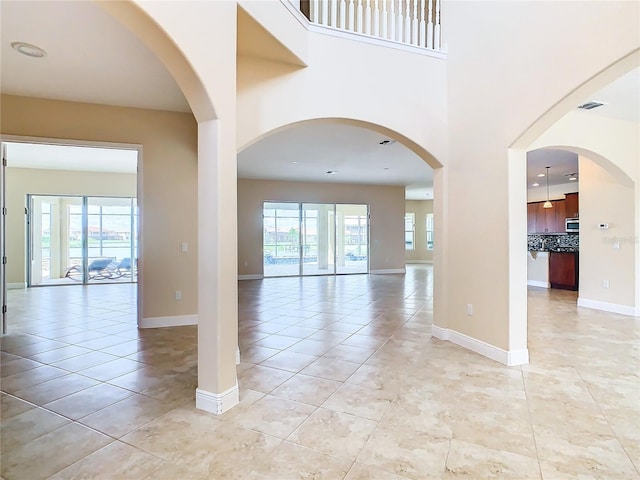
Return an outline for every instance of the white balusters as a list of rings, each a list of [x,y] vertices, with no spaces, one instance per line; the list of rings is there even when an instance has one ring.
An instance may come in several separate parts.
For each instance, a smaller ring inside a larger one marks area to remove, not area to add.
[[[354,0],[349,0],[348,21],[348,28],[350,31],[354,31]]]
[[[371,6],[370,1],[372,0],[366,0],[366,4],[364,16],[364,22],[365,26],[364,29],[364,33],[368,35],[371,35]]]
[[[404,25],[402,0],[398,0],[398,13],[397,18],[396,37],[395,39],[399,42],[403,42],[403,29]]]
[[[413,17],[412,22],[411,43],[414,45],[418,45],[418,0],[413,0]]]
[[[372,34],[375,38],[376,37],[380,36],[380,14],[379,9],[378,0],[374,0],[373,14],[372,25]]]
[[[433,49],[433,23],[432,10],[433,0],[428,0],[428,12],[427,35],[427,48]]]
[[[422,47],[426,47],[426,33],[425,10],[425,0],[421,0],[421,14],[420,12],[421,17],[419,27],[420,32],[419,33],[419,45]]]
[[[411,15],[410,0],[406,0],[405,22],[404,27],[404,37],[403,42],[409,44],[411,41]]]
[[[346,2],[345,0],[341,0],[340,3],[340,11],[339,16],[340,20],[339,24],[339,28],[346,29]]]
[[[436,50],[440,50],[441,44],[441,40],[440,36],[441,32],[440,17],[440,0],[436,0],[436,19],[434,31],[434,44],[433,48]]]
[[[412,45],[439,51],[442,47],[441,16],[441,0],[310,0],[309,16],[311,22],[329,27],[336,28],[378,38],[387,39],[407,45]]]
[[[331,5],[330,10],[331,10],[330,21],[330,26],[337,28],[338,26],[337,20],[338,6],[338,0],[329,0],[331,1]]]
[[[390,6],[391,6],[389,15],[388,32],[388,38],[391,40],[395,40],[396,28],[395,30],[396,24],[395,6],[394,4],[395,0],[390,0]]]

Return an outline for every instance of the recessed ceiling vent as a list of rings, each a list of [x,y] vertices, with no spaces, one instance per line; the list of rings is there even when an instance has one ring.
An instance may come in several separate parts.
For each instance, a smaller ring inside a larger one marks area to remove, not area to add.
[[[379,141],[379,145],[390,145],[397,142],[393,141],[395,140],[390,140],[386,139],[380,142]]]
[[[578,106],[578,108],[588,110],[594,109],[600,107],[604,105],[604,103],[592,101],[588,102]]]

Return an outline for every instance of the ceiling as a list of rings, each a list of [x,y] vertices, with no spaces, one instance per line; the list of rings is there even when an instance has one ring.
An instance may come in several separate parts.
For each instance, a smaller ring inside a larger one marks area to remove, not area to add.
[[[24,1],[2,0],[0,20],[1,60],[0,92],[9,94],[93,103],[186,112],[191,110],[174,80],[154,54],[133,34],[93,2],[67,1]],[[419,158],[399,143],[380,147],[379,142],[385,139],[375,132],[352,126],[307,123],[275,134],[239,153],[239,176],[250,178],[274,178],[323,182],[368,183],[406,186],[407,198],[423,199],[432,197],[432,170]],[[640,123],[640,69],[636,69],[589,99],[605,102],[605,106],[582,113],[615,117]],[[554,166],[550,181],[555,181],[555,174],[573,173],[564,170],[576,170],[554,162],[570,161],[545,151],[532,157],[534,167]],[[17,40],[42,47],[48,54],[42,59],[30,58],[19,54],[10,47]],[[260,55],[260,51],[244,50],[243,41],[238,41],[240,55]],[[239,15],[239,31],[252,25],[246,17]],[[335,175],[326,175],[327,170],[339,170]],[[292,61],[288,57],[271,60]]]
[[[532,184],[537,183],[542,187],[546,187],[546,166],[552,167],[548,170],[549,186],[570,183],[568,174],[579,173],[578,166],[578,154],[571,152],[562,150],[544,149],[527,152],[527,184],[528,188],[535,188]],[[537,176],[544,173],[544,177]]]

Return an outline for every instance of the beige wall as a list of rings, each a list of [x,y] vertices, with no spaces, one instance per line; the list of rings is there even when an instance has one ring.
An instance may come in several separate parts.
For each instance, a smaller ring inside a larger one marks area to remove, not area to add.
[[[137,189],[135,174],[69,171],[36,169],[11,168],[11,158],[9,155],[6,178],[7,234],[6,245],[8,262],[7,267],[7,284],[24,284],[26,280],[26,223],[24,211],[27,194],[50,195],[85,195],[135,197]]]
[[[608,170],[587,157],[579,156],[580,178],[580,278],[579,291],[580,299],[594,300],[617,305],[634,306],[636,285],[633,266],[636,262],[634,249],[637,238],[634,233],[634,185],[621,182]],[[610,227],[603,231],[597,226],[602,223],[607,223]],[[610,282],[608,288],[603,285],[604,281]]]
[[[634,2],[549,2],[459,1],[446,3],[448,51],[447,65],[448,125],[449,153],[447,162],[448,174],[443,190],[447,213],[442,224],[447,236],[445,251],[445,282],[449,284],[444,301],[436,304],[434,323],[509,351],[521,351],[526,348],[526,160],[524,155],[513,163],[508,150],[544,113],[581,85],[622,57],[638,48],[638,4]],[[473,315],[467,315],[467,304],[473,304]],[[482,238],[483,242],[469,242],[470,236]],[[576,107],[564,105],[565,112]],[[492,254],[486,255],[488,244]]]
[[[143,148],[142,175],[143,193],[139,198],[141,209],[142,240],[139,265],[143,275],[143,314],[147,317],[193,314],[197,312],[197,154],[197,131],[196,124],[191,114],[106,106],[3,95],[1,100],[2,134],[62,139],[141,144]],[[189,252],[181,253],[181,242],[189,243]],[[182,290],[182,300],[175,301],[174,290]]]
[[[263,201],[287,201],[321,203],[347,203],[368,204],[370,209],[370,270],[391,270],[404,269],[404,249],[403,230],[404,208],[404,187],[296,182],[238,179],[238,275],[263,275],[262,237],[263,225],[262,219]]]
[[[415,213],[415,250],[405,250],[405,257],[406,263],[433,263],[433,250],[427,250],[426,237],[426,214],[433,213],[433,200],[407,200],[405,203],[405,213]]]

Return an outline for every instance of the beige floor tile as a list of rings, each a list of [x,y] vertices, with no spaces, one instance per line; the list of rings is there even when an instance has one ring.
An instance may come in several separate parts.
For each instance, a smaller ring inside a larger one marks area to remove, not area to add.
[[[165,403],[143,395],[136,394],[126,398],[105,408],[83,418],[79,422],[115,438],[119,438],[125,435],[168,412],[171,407]]]
[[[241,376],[239,376],[238,381],[241,387],[259,391],[265,393],[269,393],[285,381],[293,376],[294,373],[258,365],[243,372]]]
[[[124,358],[119,358],[119,359],[104,363],[79,371],[80,374],[89,377],[102,381],[108,381],[134,371],[145,366],[138,362]]]
[[[338,345],[323,355],[326,358],[330,358],[357,363],[364,363],[375,351],[375,349],[365,348],[347,345]]]
[[[329,456],[297,445],[289,442],[284,442],[269,456],[269,461],[255,466],[254,470],[247,478],[251,480],[302,480],[306,479],[323,480],[332,480],[341,479],[345,476],[351,465],[350,461]]]
[[[405,480],[409,477],[404,477],[384,471],[378,468],[360,464],[355,462],[344,480]]]
[[[68,374],[15,392],[14,395],[29,402],[39,405],[43,405],[63,397],[80,391],[98,384],[95,380],[76,374]]]
[[[45,365],[44,366],[38,367],[8,376],[2,379],[1,387],[3,392],[11,393],[54,379],[68,374],[68,372],[60,369]]]
[[[48,433],[71,422],[68,419],[40,408],[34,408],[12,417],[7,420],[2,422],[0,429],[1,433],[1,441],[2,451],[5,456],[12,450],[30,441]]]
[[[492,450],[481,446],[460,441],[453,439],[451,443],[446,464],[446,474],[444,478],[449,479],[459,478],[468,479],[494,479],[498,480],[507,479],[519,480],[530,479],[541,479],[540,468],[537,459],[508,452]]]
[[[71,423],[37,438],[13,450],[11,454],[3,457],[1,468],[3,478],[10,480],[16,479],[43,480],[108,444],[112,439],[80,425]]]
[[[127,397],[133,395],[133,392],[110,385],[104,384],[97,385],[67,396],[44,405],[44,407],[50,410],[72,419],[76,420],[86,416]]]
[[[285,349],[297,343],[301,340],[300,338],[290,337],[275,334],[267,337],[256,342],[255,345],[268,348],[279,349]]]
[[[120,442],[113,442],[52,476],[47,480],[142,480],[147,478],[162,465],[162,460],[138,449]]]
[[[261,365],[267,367],[276,368],[292,372],[298,372],[318,358],[318,357],[301,353],[297,353],[288,351],[283,351],[262,362]]]
[[[275,396],[267,395],[253,403],[250,407],[234,416],[229,417],[227,420],[242,428],[251,429],[278,438],[285,439],[311,415],[315,408],[309,405],[280,398]]]
[[[420,480],[442,479],[445,473],[445,465],[450,440],[434,439],[427,434],[415,432],[410,429],[402,428],[383,428],[379,427],[373,434],[356,460],[360,463],[379,468],[385,471],[413,479]]]
[[[359,385],[345,384],[328,398],[322,406],[325,408],[358,416],[364,418],[376,421],[381,420],[395,398],[395,393],[391,393],[380,390],[370,389]]]
[[[82,354],[78,356],[52,363],[51,366],[63,369],[71,372],[75,372],[111,361],[116,360],[118,357],[101,352],[95,351],[91,351],[90,353]]]
[[[343,382],[349,378],[360,366],[360,364],[356,363],[322,357],[303,369],[300,373],[336,381]]]
[[[0,405],[0,412],[1,422],[7,420],[28,410],[35,408],[35,405],[33,405],[20,399],[4,393],[0,395],[1,404]]]
[[[43,366],[43,364],[39,362],[26,358],[19,357],[15,356],[15,360],[4,362],[0,366],[0,370],[2,378],[35,368]]]
[[[33,355],[31,355],[31,359],[39,362],[49,364],[90,352],[91,350],[73,345],[69,345],[53,350],[51,350]]]
[[[286,351],[301,353],[311,355],[320,356],[324,354],[328,351],[334,348],[334,344],[331,342],[328,343],[314,340],[305,339],[287,348]]]
[[[377,426],[377,422],[348,414],[325,409],[319,408],[297,429],[289,436],[287,440],[317,451],[333,456],[353,461],[357,456],[366,442]]]
[[[257,364],[280,352],[281,350],[252,345],[246,348],[241,348],[240,356],[242,361]]]
[[[319,406],[334,392],[343,384],[343,383],[316,377],[299,374],[292,377],[270,393],[273,395],[279,397],[315,406]]]

